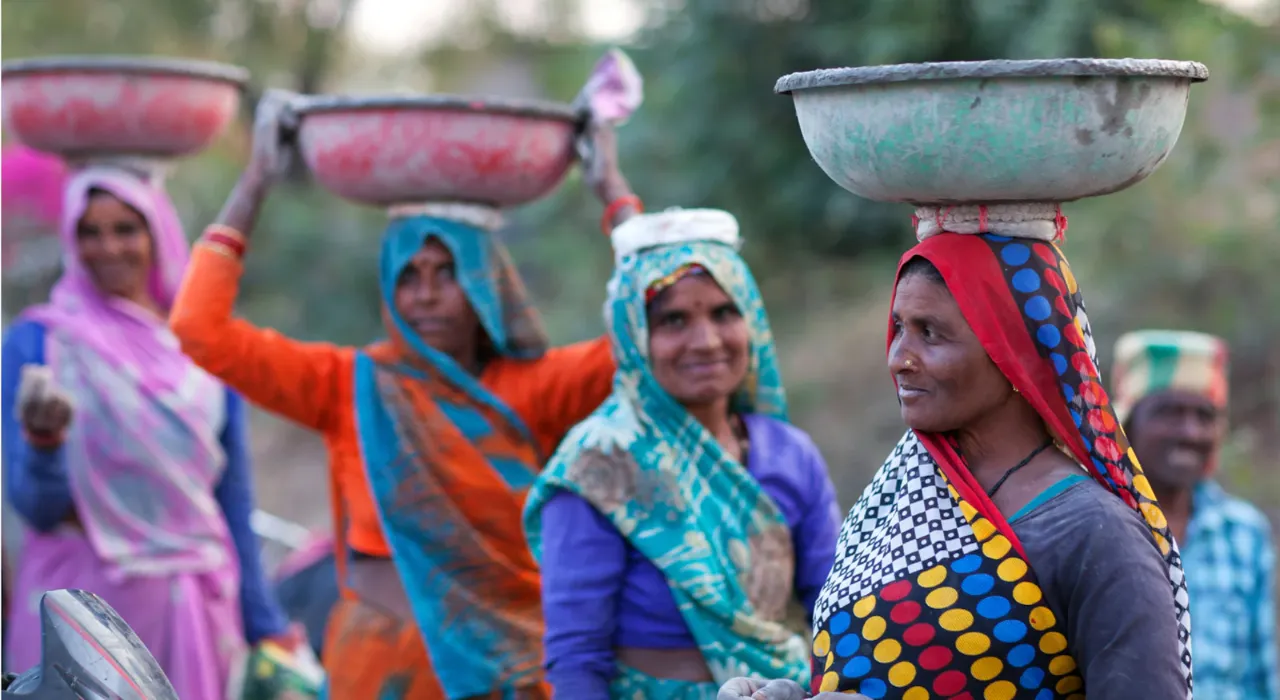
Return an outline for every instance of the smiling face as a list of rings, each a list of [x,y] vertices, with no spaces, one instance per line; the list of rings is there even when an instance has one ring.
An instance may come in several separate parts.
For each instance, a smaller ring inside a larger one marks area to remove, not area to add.
[[[430,238],[410,260],[398,277],[393,298],[396,311],[427,345],[448,355],[464,367],[471,368],[477,363],[481,332],[479,319],[457,280],[453,255],[438,239]]]
[[[663,389],[685,407],[704,406],[727,400],[742,383],[748,371],[750,342],[747,323],[733,300],[707,273],[687,275],[657,295],[648,305],[649,357],[652,374]]]
[[[113,195],[96,190],[91,193],[84,213],[77,224],[77,247],[81,263],[98,289],[108,295],[127,299],[145,305],[151,305],[147,286],[154,259],[153,240],[146,221],[140,213]]]
[[[989,357],[935,268],[920,257],[905,265],[897,286],[892,311],[894,329],[888,357],[889,369],[897,383],[903,421],[912,429],[937,433],[956,431],[975,424],[1004,405],[1013,393],[1011,385]]]
[[[1188,490],[1205,477],[1219,446],[1223,434],[1224,418],[1221,411],[1207,397],[1191,392],[1176,390],[1167,390],[1145,397],[1135,406],[1128,422],[1127,433],[1132,446],[1154,488],[1160,491]]]

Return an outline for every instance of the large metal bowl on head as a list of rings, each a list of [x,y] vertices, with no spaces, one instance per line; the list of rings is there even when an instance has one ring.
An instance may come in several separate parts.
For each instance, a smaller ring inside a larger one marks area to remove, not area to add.
[[[67,56],[9,61],[2,65],[3,125],[10,134],[31,147],[73,159],[117,155],[169,158],[193,154],[210,145],[234,119],[248,74],[243,68],[212,62],[146,57],[94,56]]]
[[[1191,83],[1207,80],[1208,70],[1200,63],[1157,60],[1056,59],[910,64],[820,70],[787,75],[778,80],[774,91],[792,96],[803,137],[815,161],[834,181],[853,193],[872,200],[924,204],[1031,202],[1063,202],[1120,191],[1146,178],[1169,155],[1183,126]]]
[[[560,183],[575,160],[573,141],[578,119],[571,107],[554,103],[447,96],[360,97],[326,96],[304,98],[295,108],[300,118],[297,137],[301,155],[319,182],[335,194],[358,203],[383,206],[396,204],[448,201],[473,203],[502,208],[524,204],[546,195]]]

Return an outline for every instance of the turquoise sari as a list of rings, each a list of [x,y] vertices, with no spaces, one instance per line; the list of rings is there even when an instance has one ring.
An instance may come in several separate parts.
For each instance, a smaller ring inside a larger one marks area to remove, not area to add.
[[[646,290],[690,265],[700,265],[735,302],[747,321],[751,346],[749,373],[733,402],[734,411],[786,419],[786,404],[774,344],[759,291],[748,267],[732,247],[720,243],[694,242],[653,247],[621,259],[610,282],[605,317],[618,366],[612,394],[589,418],[570,432],[530,491],[523,520],[533,555],[541,557],[541,507],[559,488],[578,494],[606,516],[626,539],[661,570],[716,682],[699,684],[648,677],[625,667],[614,681],[611,696],[678,700],[715,697],[718,686],[734,676],[789,678],[807,684],[809,676],[807,644],[785,628],[780,619],[766,619],[758,611],[786,608],[773,598],[790,597],[794,565],[790,530],[778,507],[743,466],[724,451],[715,438],[657,383],[649,368]],[[781,571],[785,585],[772,585]]]

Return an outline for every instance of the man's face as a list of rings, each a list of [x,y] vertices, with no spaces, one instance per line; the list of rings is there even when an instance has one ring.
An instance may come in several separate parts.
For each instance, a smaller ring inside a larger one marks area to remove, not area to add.
[[[1220,445],[1225,426],[1225,414],[1205,396],[1181,390],[1168,390],[1147,396],[1138,403],[1130,416],[1128,434],[1131,444],[1151,483],[1158,490],[1182,490],[1191,488],[1204,477]]]

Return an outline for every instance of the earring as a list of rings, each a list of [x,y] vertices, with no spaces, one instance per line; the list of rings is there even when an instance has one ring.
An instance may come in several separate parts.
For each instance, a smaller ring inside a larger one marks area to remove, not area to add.
[[[1020,394],[1020,391],[1016,385],[1011,384],[1011,388],[1013,393],[1016,394]]]

